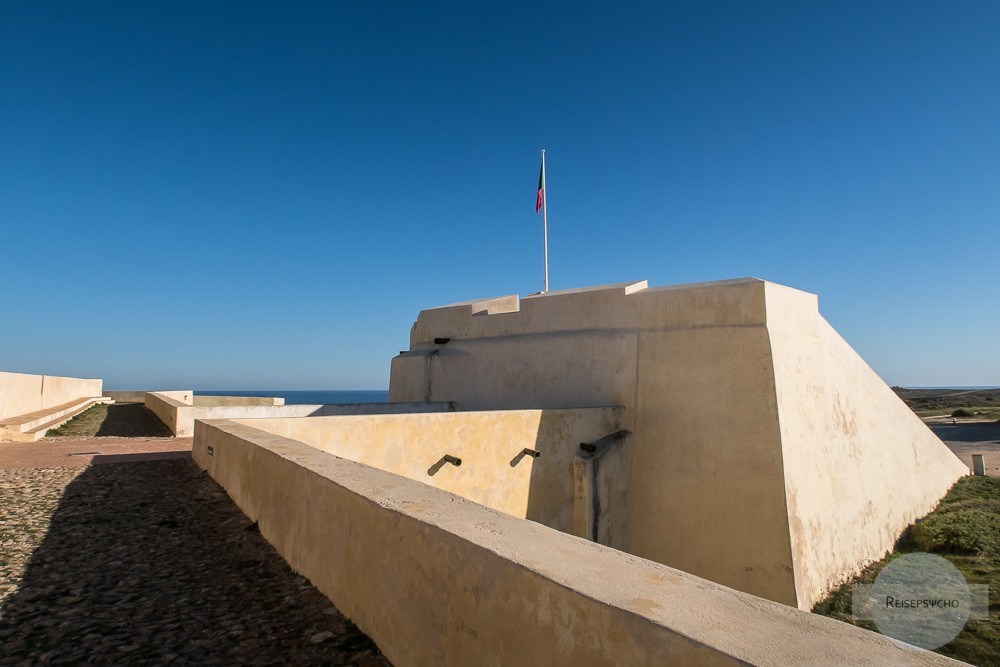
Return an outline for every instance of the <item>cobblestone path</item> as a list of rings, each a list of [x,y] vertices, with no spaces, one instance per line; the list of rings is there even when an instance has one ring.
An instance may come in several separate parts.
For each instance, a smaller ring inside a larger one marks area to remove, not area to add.
[[[373,643],[303,578],[296,576],[222,490],[188,458],[131,462],[125,456],[103,465],[51,467],[13,466],[0,470],[0,664],[194,664],[203,665],[352,664],[368,666],[388,664]]]

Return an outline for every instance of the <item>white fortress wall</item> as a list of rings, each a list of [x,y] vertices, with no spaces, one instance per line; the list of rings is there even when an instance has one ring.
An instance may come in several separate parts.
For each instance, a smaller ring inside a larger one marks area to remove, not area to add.
[[[623,455],[628,459],[618,483],[627,490],[627,526],[618,526],[610,546],[789,604],[795,604],[778,440],[779,434],[767,346],[762,282],[750,279],[683,289],[647,289],[644,281],[522,298],[519,311],[475,316],[465,304],[423,311],[412,329],[411,351],[393,359],[389,400],[453,400],[459,409],[562,407],[617,404],[626,407],[624,426],[633,432]],[[434,345],[434,338],[452,338],[445,345]]]
[[[854,574],[861,564],[881,559],[908,525],[934,508],[953,483],[969,471],[818,313],[816,296],[768,282],[768,327],[774,358],[790,531],[794,554],[796,587],[802,607],[810,608],[832,585]]]
[[[0,372],[0,420],[41,410],[42,384],[43,376],[8,372]]]
[[[248,396],[227,396],[205,395],[195,395],[193,398],[193,404],[197,407],[247,406],[280,406],[285,404],[285,399],[280,397]]]
[[[113,400],[117,403],[140,403],[144,402],[146,390],[109,390],[105,389],[102,395]]]
[[[392,360],[390,401],[454,401],[458,410],[624,406],[624,426],[631,431],[618,483],[625,489],[628,517],[609,533],[611,546],[774,600],[808,609],[819,591],[861,567],[913,518],[927,511],[961,473],[954,456],[923,426],[818,315],[816,296],[753,279],[649,289],[644,281],[524,297],[501,297],[422,311],[411,331],[411,349]],[[925,485],[923,491],[873,492],[887,480],[861,461],[881,461],[913,449],[915,440],[922,442],[922,468],[898,484]],[[836,434],[837,396],[868,415],[866,425],[850,443]],[[869,518],[858,512],[841,515],[836,499],[846,491],[862,504],[880,505]],[[841,490],[813,496],[797,490],[834,487]]]
[[[171,431],[176,437],[188,437],[193,435],[193,391],[166,391],[146,392],[144,398],[145,407],[154,413]]]
[[[640,329],[637,368],[636,424],[633,438],[630,507],[629,552],[762,597],[796,606],[779,441],[780,437],[769,343],[764,323],[763,290],[760,281],[725,286],[640,293],[629,297],[641,301],[650,327]]]
[[[0,420],[51,408],[81,398],[102,396],[103,380],[4,372],[0,372]]]

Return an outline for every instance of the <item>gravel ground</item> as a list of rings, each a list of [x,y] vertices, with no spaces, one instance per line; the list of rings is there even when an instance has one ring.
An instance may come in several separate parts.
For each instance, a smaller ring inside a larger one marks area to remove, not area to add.
[[[222,490],[190,460],[169,460],[82,467],[0,470],[0,665],[63,664],[325,664],[388,665],[376,646],[304,579],[295,575]]]

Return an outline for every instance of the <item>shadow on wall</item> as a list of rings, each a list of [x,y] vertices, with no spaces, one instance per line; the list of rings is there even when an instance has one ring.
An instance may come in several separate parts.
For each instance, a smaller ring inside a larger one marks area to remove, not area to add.
[[[573,451],[556,452],[546,436],[557,423],[550,412],[542,411],[532,451],[539,456],[527,455],[522,451],[515,451],[510,463],[511,467],[531,466],[525,518],[569,534],[575,534],[573,523],[574,499],[573,481],[574,477],[573,460],[578,443],[564,442],[559,444]]]
[[[621,550],[628,549],[626,504],[630,483],[628,431],[609,427],[607,433],[596,433],[585,442],[571,440],[570,434],[560,432],[566,423],[550,411],[542,412],[534,448],[518,451],[510,462],[511,467],[526,465],[532,466],[529,485],[525,518],[573,535]]]
[[[31,556],[20,585],[0,610],[0,655],[13,662],[96,662],[105,664],[163,662],[280,664],[292,655],[305,664],[386,664],[375,645],[302,578],[296,576],[220,488],[189,459],[92,466],[79,475],[65,490],[44,539]]]

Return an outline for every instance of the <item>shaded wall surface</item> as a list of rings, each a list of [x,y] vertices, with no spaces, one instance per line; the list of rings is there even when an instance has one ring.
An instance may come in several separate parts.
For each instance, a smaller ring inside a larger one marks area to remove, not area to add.
[[[101,396],[103,380],[99,379],[85,379],[55,376],[0,372],[0,420],[51,408],[79,398]]]
[[[144,403],[146,390],[105,390],[102,395],[111,399],[118,403]]]
[[[623,427],[632,432],[618,481],[629,510],[614,531],[617,548],[786,604],[807,608],[829,588],[885,552],[909,522],[928,511],[966,469],[823,320],[814,295],[750,278],[652,289],[642,282],[535,295],[520,300],[515,296],[481,300],[422,311],[411,331],[410,349],[393,359],[389,401],[452,401],[459,410],[624,406]],[[872,463],[893,459],[896,473],[889,479]]]

